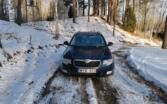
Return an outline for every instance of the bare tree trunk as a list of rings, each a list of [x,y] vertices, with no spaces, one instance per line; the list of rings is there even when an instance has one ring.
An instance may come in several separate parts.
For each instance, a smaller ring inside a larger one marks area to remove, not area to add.
[[[35,8],[34,10],[35,7],[34,6],[32,7],[33,11],[32,9],[33,14],[32,12],[33,16],[33,21],[35,21]]]
[[[99,0],[93,0],[93,7],[94,5],[93,10],[94,8],[93,12],[94,10],[93,15],[97,15],[95,16],[99,15]]]
[[[165,49],[167,49],[167,16],[166,18],[165,27],[165,31],[164,36],[162,48]]]
[[[18,0],[17,7],[17,14],[16,23],[19,25],[21,25],[22,21],[22,12],[21,8],[22,0]]]
[[[110,1],[110,21],[109,19],[110,22],[108,23],[112,24],[113,16],[113,9],[114,11],[113,2],[115,1],[111,0]]]
[[[97,7],[97,0],[93,0],[93,15],[97,15],[97,9],[96,11]]]
[[[7,2],[4,0],[0,0],[0,19],[4,20],[9,21],[9,15],[7,7],[7,4],[4,4]]]
[[[38,19],[41,20],[42,20],[42,1],[40,0],[35,1],[38,3],[36,3],[37,5],[36,6],[38,14]],[[57,3],[57,0],[55,0],[54,4],[54,6],[56,1]],[[55,8],[53,8],[54,10],[52,11],[55,11]]]
[[[76,23],[75,17],[76,15],[76,9],[75,4],[76,4],[75,0],[73,0],[73,23]]]
[[[85,16],[85,0],[83,0],[83,16]]]
[[[0,0],[0,19],[4,20],[5,19],[4,8],[4,0]]]
[[[88,22],[90,22],[90,0],[88,0]]]
[[[101,0],[101,18],[104,14],[104,9],[105,3],[104,5],[105,0]]]
[[[129,7],[130,0],[126,0],[126,8],[130,8]]]
[[[144,32],[144,37],[146,34],[146,24],[147,20],[146,22],[147,16],[147,0],[145,0],[144,4],[145,2],[144,7],[144,20],[143,27],[142,31]]]
[[[135,11],[135,0],[133,0],[133,11]]]
[[[96,11],[97,9],[97,14],[99,17],[99,11],[100,7],[99,9],[100,5],[100,1],[99,3],[100,0],[97,0],[97,6]]]
[[[123,0],[123,13],[125,13],[126,8],[125,4],[126,0]]]
[[[116,22],[117,10],[119,2],[119,0],[115,0],[113,4],[113,36],[115,36],[115,32]]]
[[[25,4],[26,12],[26,22],[28,22],[28,15],[27,4],[27,0],[25,0]]]
[[[95,13],[95,0],[91,0],[93,1],[92,5],[93,3],[93,16]]]
[[[105,17],[106,13],[106,0],[104,0],[104,5],[103,3],[104,7],[103,5],[104,14],[103,14]]]
[[[108,11],[107,22],[110,23],[110,17],[111,19],[110,15],[111,17],[111,11],[110,13],[111,9],[111,5],[110,4],[111,0],[108,0]]]
[[[116,23],[115,16],[115,12],[114,10],[113,22],[114,23],[113,26],[113,38],[115,35],[115,27]]]
[[[55,20],[56,23],[55,24],[56,27],[55,28],[55,39],[58,39],[60,35],[59,33],[59,29],[58,22],[59,24],[58,13],[58,1],[57,0],[55,1],[56,5],[55,3],[55,9],[54,7],[55,11],[55,14],[54,14],[56,22]]]
[[[0,39],[0,48],[2,49],[3,48],[1,40],[1,37]]]
[[[100,15],[102,18],[103,14],[103,0],[100,0]]]

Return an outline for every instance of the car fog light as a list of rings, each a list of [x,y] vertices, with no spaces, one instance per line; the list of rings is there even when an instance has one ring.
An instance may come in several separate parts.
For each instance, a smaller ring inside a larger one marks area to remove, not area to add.
[[[107,75],[112,74],[112,71],[108,71],[107,74]]]
[[[67,73],[68,73],[68,71],[64,69],[62,69],[62,72]]]
[[[67,65],[72,63],[71,59],[65,58],[62,59],[62,64],[63,62],[66,66]]]

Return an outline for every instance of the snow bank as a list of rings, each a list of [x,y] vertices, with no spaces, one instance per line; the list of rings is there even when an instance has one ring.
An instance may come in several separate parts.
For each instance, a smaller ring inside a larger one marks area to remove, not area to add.
[[[140,76],[141,75],[148,80],[153,82],[158,86],[167,92],[167,50],[159,49],[161,48],[157,48],[147,47],[149,48],[141,47],[135,47],[130,50],[130,54],[127,59],[130,65],[139,72]]]
[[[32,27],[26,26],[19,26],[16,24],[12,22],[9,22],[0,20],[0,36],[3,48],[3,50],[12,56],[13,56],[14,53],[19,52],[23,52],[27,50],[32,46],[35,48],[38,48],[40,46],[52,45],[56,43],[54,39],[53,41],[53,35],[50,34],[46,32],[42,32],[34,29]]]
[[[0,47],[0,62],[3,66],[0,66],[0,103],[3,104],[10,104],[12,101],[12,104],[33,104],[33,103],[40,94],[41,91],[44,86],[45,88],[45,84],[48,80],[53,74],[56,71],[60,64],[61,56],[65,48],[63,47],[57,48],[56,46],[58,41],[61,41],[59,40],[55,40],[53,35],[48,33],[49,32],[41,31],[37,30],[32,27],[26,25],[22,26],[18,26],[17,24],[11,22],[1,21],[0,19],[0,37],[2,44],[3,48],[1,49]]]

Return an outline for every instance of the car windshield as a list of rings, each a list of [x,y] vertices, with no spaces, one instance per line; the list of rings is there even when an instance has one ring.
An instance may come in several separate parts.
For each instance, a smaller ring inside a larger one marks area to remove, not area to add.
[[[78,35],[74,36],[74,37],[71,42],[71,45],[76,46],[81,46],[86,47],[87,46],[98,47],[102,47],[106,45],[104,38],[100,35]]]

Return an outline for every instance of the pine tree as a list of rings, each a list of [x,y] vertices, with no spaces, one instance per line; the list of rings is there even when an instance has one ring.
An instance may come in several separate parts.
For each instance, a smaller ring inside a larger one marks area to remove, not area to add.
[[[123,27],[126,31],[133,32],[135,31],[136,23],[136,17],[134,12],[132,8],[130,7],[128,7],[125,12],[123,19]]]

